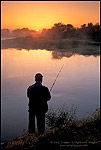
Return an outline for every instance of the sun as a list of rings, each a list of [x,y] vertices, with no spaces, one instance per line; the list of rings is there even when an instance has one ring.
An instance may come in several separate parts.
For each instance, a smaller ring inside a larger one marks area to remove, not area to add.
[[[40,29],[36,29],[37,33],[39,30]]]

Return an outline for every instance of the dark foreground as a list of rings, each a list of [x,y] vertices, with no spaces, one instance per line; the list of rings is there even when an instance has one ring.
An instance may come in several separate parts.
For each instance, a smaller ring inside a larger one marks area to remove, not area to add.
[[[53,122],[54,125],[57,126],[52,128],[44,134],[42,135],[38,135],[37,133],[33,134],[27,134],[27,133],[21,136],[15,138],[1,145],[1,149],[10,150],[51,150],[91,150],[93,149],[100,150],[101,146],[100,145],[100,114],[98,109],[93,115],[93,118],[92,116],[85,119],[77,120],[79,119],[72,119],[70,116],[69,120],[64,123],[64,121],[63,119],[65,115],[66,114],[62,113],[62,117],[58,118],[56,123],[56,121],[55,121],[55,125],[54,123],[54,119],[52,120],[51,118],[51,123]],[[59,121],[61,122],[62,120],[62,123],[59,123]],[[58,125],[56,125],[56,124],[58,121]],[[52,118],[52,116],[50,117]]]

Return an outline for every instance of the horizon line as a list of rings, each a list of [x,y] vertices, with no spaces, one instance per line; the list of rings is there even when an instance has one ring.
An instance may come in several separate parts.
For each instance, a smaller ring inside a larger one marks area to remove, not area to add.
[[[1,30],[4,29],[12,30],[21,29],[25,28],[31,30],[36,30],[34,31],[39,30],[40,31],[44,29],[48,29],[47,30],[52,28],[54,25],[55,24],[61,23],[65,25],[71,24],[72,25],[74,26],[72,27],[77,28],[81,28],[81,26],[81,25],[84,25],[82,24],[81,23],[80,27],[76,26],[73,25],[74,24],[69,23],[67,24],[60,22],[56,23],[54,23],[51,27],[47,28],[43,27],[45,28],[40,29],[38,28],[34,29],[27,27],[19,27],[12,29],[8,27],[5,27],[1,28]],[[94,25],[99,24],[100,26],[100,23],[98,22],[94,24],[93,23],[94,22],[89,21],[91,22],[88,22],[87,24],[85,22],[84,24],[89,25],[88,24],[89,23],[91,23]]]

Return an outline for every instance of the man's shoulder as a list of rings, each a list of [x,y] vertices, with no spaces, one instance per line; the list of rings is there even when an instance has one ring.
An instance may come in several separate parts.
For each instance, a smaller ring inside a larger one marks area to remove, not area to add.
[[[28,89],[29,90],[31,90],[34,86],[34,84],[33,84],[29,86]]]
[[[48,87],[47,87],[43,85],[42,84],[43,89],[49,90],[48,89]]]
[[[27,90],[31,90],[35,88],[35,87],[39,89],[40,89],[40,88],[44,90],[48,90],[48,87],[44,85],[40,84],[42,85],[40,85],[33,84],[29,86]]]

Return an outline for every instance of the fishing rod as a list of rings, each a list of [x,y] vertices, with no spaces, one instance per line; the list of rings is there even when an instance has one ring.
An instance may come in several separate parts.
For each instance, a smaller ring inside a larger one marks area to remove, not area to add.
[[[61,72],[64,65],[65,64],[63,64],[58,73],[50,89],[50,93],[52,89],[55,84],[56,81],[60,73]]]

